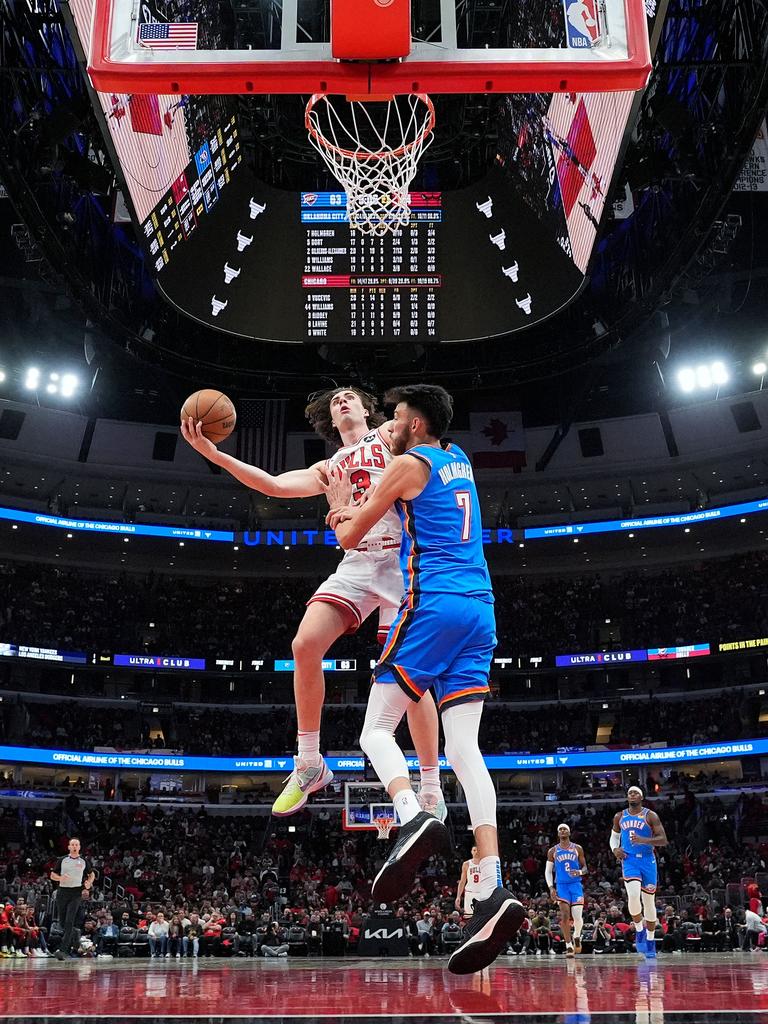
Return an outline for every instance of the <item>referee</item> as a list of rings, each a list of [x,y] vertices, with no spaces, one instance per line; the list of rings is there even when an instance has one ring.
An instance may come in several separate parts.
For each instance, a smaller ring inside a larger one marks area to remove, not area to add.
[[[62,941],[56,954],[57,960],[64,960],[68,954],[72,954],[72,940],[75,923],[80,906],[83,887],[89,891],[96,876],[88,863],[80,855],[80,839],[71,837],[68,844],[69,854],[61,859],[50,875],[52,881],[59,883],[56,899],[57,911],[57,918],[63,929]]]

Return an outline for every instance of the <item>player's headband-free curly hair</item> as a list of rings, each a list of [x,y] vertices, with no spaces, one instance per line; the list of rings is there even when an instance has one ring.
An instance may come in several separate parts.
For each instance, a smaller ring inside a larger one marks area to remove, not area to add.
[[[308,398],[308,403],[305,409],[305,416],[316,433],[325,440],[333,445],[340,446],[342,440],[338,430],[333,424],[330,409],[330,404],[333,397],[343,391],[353,391],[361,400],[364,407],[369,413],[367,421],[368,427],[372,429],[386,422],[387,418],[379,409],[379,403],[376,397],[358,387],[338,387],[324,391],[311,394]]]
[[[421,415],[426,422],[431,436],[440,439],[445,435],[453,417],[453,398],[445,389],[437,385],[415,384],[392,388],[384,395],[384,404],[395,406],[402,402]]]

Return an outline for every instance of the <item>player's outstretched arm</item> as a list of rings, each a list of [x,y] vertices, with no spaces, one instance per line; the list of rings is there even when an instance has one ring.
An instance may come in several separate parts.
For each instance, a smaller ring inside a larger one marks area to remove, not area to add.
[[[315,496],[323,492],[324,462],[319,462],[306,469],[291,471],[274,476],[257,467],[241,461],[219,450],[216,445],[203,435],[201,422],[196,423],[191,417],[181,423],[181,434],[189,444],[209,461],[220,466],[246,486],[269,496],[285,498],[295,498]]]
[[[381,519],[398,499],[411,500],[420,494],[429,479],[429,469],[422,460],[410,457],[406,455],[394,457],[392,462],[384,471],[378,484],[365,504],[339,509],[331,508],[326,521],[335,532],[338,543],[345,550],[355,548],[372,527]],[[328,486],[324,485],[324,490],[328,491]]]

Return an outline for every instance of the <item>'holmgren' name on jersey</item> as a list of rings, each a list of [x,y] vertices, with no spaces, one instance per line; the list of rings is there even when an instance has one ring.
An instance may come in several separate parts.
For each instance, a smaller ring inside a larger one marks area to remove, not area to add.
[[[451,462],[446,464],[439,469],[438,473],[443,484],[447,485],[456,479],[466,479],[474,482],[472,468],[468,463],[460,462]]]

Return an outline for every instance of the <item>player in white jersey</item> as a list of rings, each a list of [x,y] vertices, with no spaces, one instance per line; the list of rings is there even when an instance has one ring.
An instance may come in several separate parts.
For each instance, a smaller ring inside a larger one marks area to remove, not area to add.
[[[356,550],[346,552],[337,569],[311,597],[292,644],[295,665],[294,684],[298,729],[298,753],[293,770],[272,809],[278,817],[296,813],[305,805],[310,794],[326,787],[334,779],[319,750],[320,725],[325,693],[322,660],[339,636],[355,632],[372,611],[379,610],[378,636],[384,640],[403,598],[403,580],[399,562],[401,528],[398,513],[390,512],[365,536]],[[185,439],[208,460],[220,466],[245,485],[266,495],[282,498],[313,497],[323,493],[329,473],[347,472],[354,488],[353,501],[361,502],[392,459],[388,442],[389,430],[373,396],[358,388],[337,388],[311,396],[305,413],[317,434],[340,448],[329,460],[322,460],[305,469],[273,475],[222,452],[202,434],[202,425],[189,420],[180,426]],[[432,697],[409,707],[408,724],[421,767],[420,801],[424,809],[445,817],[445,808],[439,784],[437,714]]]
[[[463,916],[467,918],[471,917],[474,911],[473,905],[474,899],[479,899],[480,893],[480,880],[481,870],[478,855],[478,846],[472,846],[470,859],[463,863],[461,876],[458,885],[455,905],[457,910],[463,910]]]

